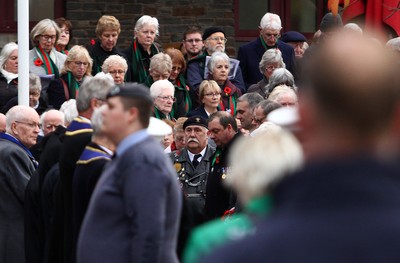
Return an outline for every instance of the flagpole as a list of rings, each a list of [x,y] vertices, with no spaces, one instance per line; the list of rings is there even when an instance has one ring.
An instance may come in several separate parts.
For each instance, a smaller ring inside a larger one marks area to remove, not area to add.
[[[17,10],[18,12],[18,60],[18,104],[21,105],[29,106],[29,38],[29,0],[18,0]]]

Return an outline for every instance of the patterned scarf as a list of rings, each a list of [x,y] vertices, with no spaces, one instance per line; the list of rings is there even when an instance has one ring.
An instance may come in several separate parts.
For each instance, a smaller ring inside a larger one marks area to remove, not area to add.
[[[59,71],[57,67],[53,61],[48,53],[43,50],[40,46],[36,46],[38,47],[35,47],[37,53],[39,57],[42,61],[43,62],[42,66],[45,70],[47,75],[54,74],[55,76],[55,78],[59,78]]]
[[[148,75],[148,68],[144,65],[141,51],[138,45],[141,45],[137,42],[136,38],[133,43],[131,48],[133,49],[132,56],[132,79],[140,83],[144,83]],[[159,53],[159,51],[156,46],[153,43],[150,49],[152,55]]]
[[[179,90],[183,90],[185,92],[184,99],[185,109],[185,113],[188,113],[192,108],[192,103],[189,92],[189,88],[186,84],[183,74],[179,74],[175,84],[175,88]]]
[[[225,111],[229,111],[232,116],[236,115],[237,98],[241,95],[237,93],[240,91],[232,84],[228,81],[227,81],[223,90],[222,91],[222,95],[219,107],[219,110]],[[228,99],[228,103],[224,103],[223,98],[227,98]]]

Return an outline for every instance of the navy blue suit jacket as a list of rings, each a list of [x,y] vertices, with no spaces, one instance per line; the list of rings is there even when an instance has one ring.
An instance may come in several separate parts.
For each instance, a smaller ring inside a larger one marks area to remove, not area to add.
[[[259,37],[258,38],[238,48],[238,55],[237,59],[239,60],[243,78],[245,83],[246,89],[252,84],[256,83],[262,79],[262,75],[259,69],[259,63],[263,55],[266,51]],[[294,50],[291,46],[279,40],[277,41],[277,47],[282,53],[283,60],[286,65],[286,69],[288,69],[296,77],[296,64]]]
[[[347,156],[347,158],[326,161],[307,166],[304,171],[293,175],[280,183],[272,195],[275,202],[273,211],[257,228],[255,234],[242,240],[219,249],[202,262],[305,262],[309,263],[318,262],[400,262],[400,195],[400,177],[397,167],[393,167],[368,157]]]

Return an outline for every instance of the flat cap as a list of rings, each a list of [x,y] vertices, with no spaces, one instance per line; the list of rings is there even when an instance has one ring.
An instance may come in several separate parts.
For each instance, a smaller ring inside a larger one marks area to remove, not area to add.
[[[218,32],[222,32],[225,36],[225,33],[223,29],[219,27],[210,27],[208,28],[204,30],[206,31],[204,31],[202,39],[205,40],[213,34]]]
[[[208,128],[208,124],[207,120],[200,116],[194,116],[190,117],[185,121],[183,125],[183,129],[187,128],[186,127],[195,125],[200,126],[207,128]]]
[[[286,43],[289,42],[306,42],[307,40],[304,35],[296,31],[288,31],[283,34],[280,40]]]
[[[122,97],[139,98],[143,100],[146,100],[150,102],[154,102],[150,94],[149,88],[148,88],[142,84],[136,83],[128,83],[123,85],[113,87],[109,92],[107,95],[107,98],[118,96]]]

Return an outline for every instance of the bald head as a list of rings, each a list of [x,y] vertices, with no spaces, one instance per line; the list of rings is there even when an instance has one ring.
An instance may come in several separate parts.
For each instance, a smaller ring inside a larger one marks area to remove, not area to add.
[[[52,132],[60,125],[64,126],[64,113],[58,110],[51,110],[44,112],[41,116],[41,122],[43,133],[45,136]]]
[[[28,148],[36,144],[37,137],[39,133],[40,129],[39,116],[36,111],[32,108],[27,106],[19,105],[13,107],[7,112],[6,117],[6,132],[13,136],[25,146]]]

